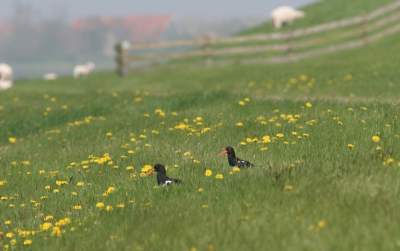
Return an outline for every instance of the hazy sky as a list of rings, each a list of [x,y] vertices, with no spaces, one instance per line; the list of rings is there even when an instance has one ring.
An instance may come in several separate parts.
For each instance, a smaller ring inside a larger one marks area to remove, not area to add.
[[[11,17],[16,3],[20,3],[24,5],[29,4],[33,9],[38,17],[42,17],[58,15],[65,15],[65,18],[70,19],[79,17],[96,16],[113,16],[130,15],[153,14],[170,14],[174,17],[178,18],[191,16],[202,17],[223,17],[223,18],[235,16],[269,16],[270,11],[274,8],[283,5],[289,5],[295,7],[299,7],[315,1],[316,0],[220,0],[0,0],[0,19]]]

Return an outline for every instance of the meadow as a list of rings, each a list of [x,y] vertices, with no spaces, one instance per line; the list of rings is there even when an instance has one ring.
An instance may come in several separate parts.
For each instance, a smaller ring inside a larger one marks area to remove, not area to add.
[[[167,70],[134,74],[121,79],[112,72],[100,72],[79,80],[66,76],[54,81],[32,80],[16,80],[13,88],[0,93],[0,246],[7,250],[311,250],[398,250],[400,246],[400,217],[396,210],[400,205],[399,183],[400,167],[400,132],[398,126],[400,82],[398,57],[396,52],[400,51],[399,35],[394,35],[362,48],[283,65],[236,65],[212,68]],[[155,174],[143,177],[156,163],[167,165],[167,176],[184,180],[183,184],[158,188]],[[227,146],[233,146],[238,157],[251,161],[255,166],[249,169],[231,170],[225,156],[216,156]]]

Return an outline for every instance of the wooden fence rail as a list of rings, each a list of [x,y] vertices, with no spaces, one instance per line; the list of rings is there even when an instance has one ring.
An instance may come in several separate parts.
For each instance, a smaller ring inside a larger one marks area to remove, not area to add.
[[[135,44],[131,44],[127,41],[120,42],[115,46],[116,54],[117,73],[122,77],[134,71],[143,70],[151,70],[157,68],[172,68],[184,66],[217,65],[224,65],[239,62],[243,64],[268,63],[279,63],[293,61],[363,46],[370,42],[375,41],[383,37],[400,31],[400,1],[396,1],[370,13],[293,31],[258,34],[247,36],[242,36],[219,38],[208,38],[189,40],[159,42]],[[214,60],[218,57],[225,57],[243,55],[253,55],[256,54],[257,58]],[[189,59],[192,58],[202,58],[203,63],[189,63],[169,62],[171,60]],[[267,52],[284,52],[285,56],[266,56],[261,59],[259,55]],[[337,28],[351,27],[349,30],[333,33]],[[167,52],[178,48],[186,48],[187,51]],[[167,60],[169,63],[157,65],[151,63]],[[302,38],[313,34],[312,38],[305,38],[299,41],[294,41],[295,38]],[[332,32],[327,34],[320,34],[328,31]],[[140,66],[131,67],[133,63]],[[271,45],[277,41],[281,43]],[[258,43],[253,45],[250,43]]]

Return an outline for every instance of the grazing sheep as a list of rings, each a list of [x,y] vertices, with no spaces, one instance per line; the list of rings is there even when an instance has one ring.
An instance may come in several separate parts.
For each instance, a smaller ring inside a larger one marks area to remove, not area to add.
[[[13,83],[12,80],[4,80],[0,79],[0,90],[4,90],[12,87]]]
[[[73,76],[76,78],[78,78],[82,76],[87,76],[95,67],[94,63],[90,62],[88,62],[84,65],[78,65],[74,67],[73,72]]]
[[[46,73],[48,74],[44,74],[42,77],[43,79],[48,80],[53,80],[57,79],[57,74],[55,73]]]
[[[270,15],[272,24],[274,28],[278,29],[284,24],[288,25],[292,25],[294,20],[304,18],[305,14],[303,11],[299,11],[289,6],[282,6],[273,10]]]
[[[8,64],[2,63],[0,63],[0,80],[12,80],[13,76],[13,72],[12,68]]]

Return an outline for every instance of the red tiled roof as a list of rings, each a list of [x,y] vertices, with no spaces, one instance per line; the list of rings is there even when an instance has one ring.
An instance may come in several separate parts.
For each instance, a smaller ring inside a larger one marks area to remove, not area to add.
[[[97,26],[102,25],[107,27],[111,29],[116,29],[122,26],[129,29],[132,42],[143,42],[159,40],[161,36],[169,26],[171,17],[168,13],[163,15],[145,15],[137,16],[115,17],[103,17],[95,19],[86,19],[82,18],[74,20],[71,24],[71,27],[76,30],[85,29],[91,29]]]

